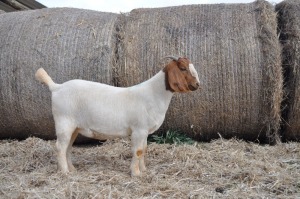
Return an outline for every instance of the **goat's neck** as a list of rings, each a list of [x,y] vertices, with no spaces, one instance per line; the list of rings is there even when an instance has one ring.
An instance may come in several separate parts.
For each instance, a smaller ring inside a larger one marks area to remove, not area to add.
[[[166,89],[165,80],[165,74],[162,70],[150,79],[136,86],[138,87],[145,90],[142,91],[150,105],[156,106],[151,108],[156,109],[162,112],[166,112],[170,103],[173,93],[170,91]]]

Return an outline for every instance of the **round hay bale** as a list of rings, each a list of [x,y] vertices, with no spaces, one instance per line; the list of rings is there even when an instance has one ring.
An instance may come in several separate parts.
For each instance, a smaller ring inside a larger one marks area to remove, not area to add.
[[[280,40],[282,44],[283,50],[283,64],[286,83],[284,88],[286,95],[286,99],[283,104],[285,108],[283,111],[283,117],[285,122],[283,126],[283,138],[286,140],[300,140],[300,2],[297,0],[287,0],[276,5],[276,10],[278,13],[278,23],[280,36]]]
[[[164,56],[171,55],[187,56],[193,62],[199,74],[202,85],[202,90],[187,94],[176,94],[172,100],[163,127],[159,130],[178,129],[199,140],[210,140],[222,136],[228,138],[233,136],[250,140],[261,140],[273,143],[279,140],[278,131],[280,123],[280,105],[282,97],[282,76],[280,50],[280,45],[277,37],[276,26],[276,15],[272,6],[265,1],[258,1],[248,4],[194,5],[149,9],[137,9],[124,16],[118,23],[118,37],[122,39],[118,46],[118,70],[116,80],[120,86],[130,86],[141,82],[149,78],[159,71],[165,64]]]
[[[42,66],[48,72],[55,82],[60,83],[73,79],[83,79],[102,82],[102,83],[113,84],[112,71],[111,64],[112,66],[115,44],[113,40],[114,25],[118,15],[110,13],[104,13],[88,10],[65,8],[52,8],[30,11],[16,12],[0,15],[0,81],[1,85],[0,90],[0,110],[1,114],[0,125],[0,138],[25,138],[31,135],[46,139],[51,139],[55,138],[55,134],[54,123],[51,111],[51,93],[47,87],[40,84],[34,77],[35,71]]]

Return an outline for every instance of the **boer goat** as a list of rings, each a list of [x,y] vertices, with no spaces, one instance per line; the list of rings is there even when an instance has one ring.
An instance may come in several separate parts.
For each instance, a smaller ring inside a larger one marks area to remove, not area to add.
[[[61,84],[56,84],[46,72],[43,68],[38,69],[35,75],[37,80],[47,85],[52,93],[52,111],[54,119],[57,138],[56,146],[57,150],[58,168],[65,173],[75,170],[71,160],[70,153],[72,145],[78,134],[81,134],[87,137],[99,139],[109,139],[121,137],[131,136],[133,158],[131,165],[131,176],[138,176],[141,172],[146,170],[144,160],[147,144],[147,137],[158,129],[164,121],[165,115],[174,92],[185,92],[198,90],[199,84],[199,80],[198,75],[192,63],[186,58],[178,58],[171,56],[172,61],[167,64],[163,69],[150,79],[140,84],[128,88],[114,87],[109,85],[83,80],[71,80]]]

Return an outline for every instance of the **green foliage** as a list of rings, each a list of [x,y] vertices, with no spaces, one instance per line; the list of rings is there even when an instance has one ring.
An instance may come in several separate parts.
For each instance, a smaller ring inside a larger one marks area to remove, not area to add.
[[[174,144],[178,145],[183,144],[187,144],[191,145],[195,143],[195,141],[191,139],[191,138],[184,134],[177,131],[173,131],[169,130],[167,132],[160,135],[153,134],[148,137],[148,142],[154,142],[158,144]]]

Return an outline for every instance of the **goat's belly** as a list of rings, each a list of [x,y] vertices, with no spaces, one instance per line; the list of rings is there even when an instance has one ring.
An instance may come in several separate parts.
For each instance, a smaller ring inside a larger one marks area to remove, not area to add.
[[[130,135],[131,133],[131,131],[130,130],[124,131],[108,132],[104,133],[98,130],[90,129],[79,129],[78,133],[79,132],[82,135],[87,137],[96,139],[101,140],[112,139],[126,137]]]

